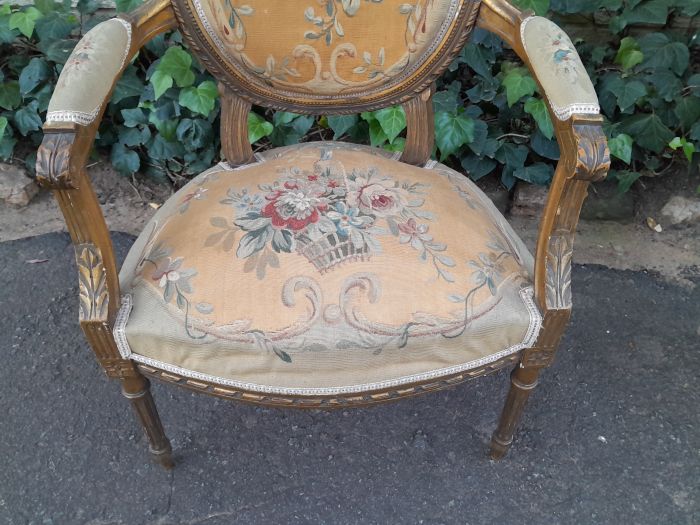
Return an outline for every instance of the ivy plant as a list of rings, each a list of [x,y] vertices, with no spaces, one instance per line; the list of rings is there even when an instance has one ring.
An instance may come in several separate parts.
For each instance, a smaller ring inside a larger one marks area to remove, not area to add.
[[[696,30],[671,31],[669,23],[683,16],[696,28],[700,0],[512,0],[521,7],[561,22],[562,16],[575,15],[588,18],[601,36],[593,41],[575,41],[599,94],[613,161],[612,177],[624,192],[643,174],[662,174],[681,164],[697,170],[700,145],[700,38]],[[544,185],[550,182],[559,151],[550,114],[533,77],[499,38],[478,28],[440,81],[434,97],[435,129],[435,158],[478,179],[493,174],[509,189],[519,180]],[[115,168],[126,175],[141,172],[179,184],[219,160],[219,97],[216,82],[189,51],[176,31],[151,40],[126,68],[107,107],[96,143],[97,150],[107,153]],[[32,6],[15,7],[5,4],[0,7],[0,159],[23,158],[32,170],[49,99],[65,61],[81,36],[107,16],[98,13],[94,0],[80,0],[74,9],[69,0],[36,0]],[[287,145],[314,138],[365,143],[399,152],[405,147],[406,115],[400,106],[354,115],[307,116],[255,107],[248,118],[248,135],[255,149]],[[131,10],[142,0],[116,0],[117,10]]]

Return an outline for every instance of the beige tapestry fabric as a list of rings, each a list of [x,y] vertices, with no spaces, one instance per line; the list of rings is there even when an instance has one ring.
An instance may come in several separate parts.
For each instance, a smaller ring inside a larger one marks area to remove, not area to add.
[[[69,57],[60,74],[55,90],[48,107],[47,122],[74,122],[84,125],[90,124],[96,117],[126,59],[131,43],[131,25],[122,19],[115,18],[99,24],[84,35]]]
[[[220,55],[227,61],[278,89],[299,93],[325,95],[346,94],[383,86],[404,74],[408,74],[423,62],[440,44],[452,25],[461,7],[462,0],[287,0],[283,2],[270,2],[266,0],[190,0],[191,5]]]
[[[566,120],[574,114],[598,114],[600,110],[598,99],[593,85],[571,40],[562,29],[546,18],[534,16],[524,20],[521,26],[522,41],[535,74],[542,85],[557,117],[561,120]]]
[[[188,375],[256,391],[317,395],[382,388],[454,373],[484,364],[533,344],[540,327],[540,316],[531,298],[532,256],[486,196],[464,176],[441,165],[428,169],[410,166],[388,158],[385,152],[348,144],[319,142],[272,150],[257,162],[234,170],[222,163],[195,178],[160,209],[131,249],[119,276],[125,300],[115,332],[123,356]]]

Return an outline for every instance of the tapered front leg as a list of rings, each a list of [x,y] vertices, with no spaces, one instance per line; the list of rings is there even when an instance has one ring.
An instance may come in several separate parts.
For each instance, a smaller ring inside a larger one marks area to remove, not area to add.
[[[512,443],[515,430],[521,418],[524,408],[532,390],[537,386],[540,367],[523,368],[520,364],[511,374],[511,386],[501,416],[498,426],[492,437],[491,448],[491,459],[500,460],[508,451]]]
[[[173,468],[172,449],[169,441],[165,434],[163,427],[150,391],[150,382],[140,374],[134,377],[130,377],[122,379],[122,392],[125,397],[130,400],[132,405],[149,441],[149,450],[154,460],[168,470]]]

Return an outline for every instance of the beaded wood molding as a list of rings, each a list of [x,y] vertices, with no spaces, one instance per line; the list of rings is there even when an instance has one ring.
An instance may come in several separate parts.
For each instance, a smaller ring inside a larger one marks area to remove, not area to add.
[[[478,368],[468,370],[451,376],[412,385],[405,385],[388,389],[370,392],[339,394],[331,396],[286,396],[278,394],[270,394],[248,391],[218,384],[190,378],[140,363],[135,364],[139,371],[145,375],[157,380],[173,384],[195,391],[219,397],[257,404],[272,406],[296,408],[323,409],[341,408],[351,406],[364,406],[397,400],[439,390],[457,385],[470,379],[493,373],[505,367],[512,366],[519,363],[522,351],[520,351]]]

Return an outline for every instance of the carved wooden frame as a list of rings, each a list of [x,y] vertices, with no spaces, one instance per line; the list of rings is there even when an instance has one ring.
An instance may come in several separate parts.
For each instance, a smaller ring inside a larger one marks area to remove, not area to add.
[[[268,395],[238,390],[213,383],[186,378],[163,370],[135,363],[120,356],[111,332],[120,303],[120,295],[116,264],[108,229],[84,167],[101,118],[101,113],[89,126],[70,123],[49,123],[44,126],[45,135],[37,156],[37,178],[42,186],[52,189],[64,215],[75,247],[80,289],[80,324],[98,360],[109,377],[121,379],[125,396],[130,399],[149,438],[152,454],[165,466],[171,466],[170,447],[159,420],[144,375],[212,395],[254,403],[302,408],[329,408],[366,405],[390,401],[452,386],[466,380],[518,363],[512,375],[512,386],[492,443],[493,457],[501,457],[509,447],[518,418],[542,368],[551,364],[571,312],[571,254],[578,217],[589,183],[605,178],[610,162],[601,117],[576,115],[565,121],[552,118],[561,152],[540,226],[535,259],[535,299],[544,316],[542,329],[535,346],[484,366],[455,375],[379,391],[319,397]],[[399,102],[406,108],[409,125],[406,149],[401,160],[415,164],[425,163],[433,148],[432,81],[459,50],[474,22],[502,37],[529,66],[529,59],[520,39],[520,25],[527,16],[503,0],[482,0],[477,20],[462,20],[464,34],[425,78],[430,80],[415,86],[408,86],[397,95],[384,100],[387,104]],[[233,87],[222,78],[222,151],[233,165],[251,161],[252,153],[245,130],[250,103],[263,100],[241,95],[240,86]],[[177,27],[176,11],[168,0],[152,0],[123,18],[131,24],[133,36],[126,65],[146,41],[163,31]],[[376,107],[375,102],[369,101],[318,109],[313,111],[354,112]],[[180,11],[179,16],[185,36],[191,30],[188,20]],[[217,72],[220,68],[209,56],[203,62]],[[276,108],[299,111],[300,106],[279,104]],[[173,0],[175,7],[186,0]]]

